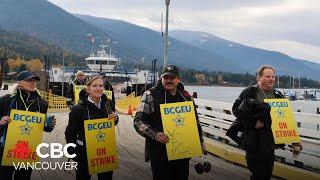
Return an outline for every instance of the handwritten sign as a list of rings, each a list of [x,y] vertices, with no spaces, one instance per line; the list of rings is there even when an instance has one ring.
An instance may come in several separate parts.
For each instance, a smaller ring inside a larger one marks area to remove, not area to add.
[[[117,168],[119,163],[116,146],[114,121],[114,117],[110,118],[106,118],[90,120],[85,120],[84,125],[86,142],[87,156],[88,162],[89,174],[94,174],[98,173],[111,171]]]
[[[83,85],[74,85],[74,99],[75,103],[78,103],[79,99],[79,94],[81,90],[85,88],[85,86]]]
[[[193,102],[191,101],[184,102],[163,104],[160,105],[161,115],[164,131],[169,137],[169,141],[166,145],[168,160],[173,160],[193,157],[198,156],[202,154],[201,146],[196,120]]]
[[[6,139],[2,161],[2,166],[13,166],[13,163],[24,162],[24,163],[29,162],[36,162],[40,160],[36,153],[36,148],[42,141],[43,130],[44,128],[45,114],[38,113],[25,111],[17,110],[12,109],[10,115],[11,121],[8,125],[7,137]]]
[[[271,113],[270,111],[272,122],[272,130],[275,142],[275,144],[292,143],[296,143],[300,142],[300,140],[299,133],[297,129],[297,125],[293,115],[291,106],[288,100],[289,99],[265,99],[264,101],[269,104],[271,108]]]

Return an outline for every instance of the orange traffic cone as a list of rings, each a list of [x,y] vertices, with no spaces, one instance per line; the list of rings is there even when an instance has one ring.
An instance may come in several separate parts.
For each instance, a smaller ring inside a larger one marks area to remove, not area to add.
[[[131,115],[132,115],[133,107],[132,109],[131,103],[128,108],[128,113],[126,114]]]

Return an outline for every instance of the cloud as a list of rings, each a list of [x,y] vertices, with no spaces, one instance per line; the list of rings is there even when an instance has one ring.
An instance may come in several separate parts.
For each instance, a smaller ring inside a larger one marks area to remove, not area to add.
[[[292,57],[300,59],[306,59],[313,62],[320,63],[319,56],[320,58],[320,48],[319,46],[315,46],[308,44],[301,43],[293,41],[281,40],[278,40],[274,41],[270,41],[262,42],[257,44],[257,47],[262,47],[265,49],[282,52],[282,53],[290,55]],[[301,49],[305,49],[302,52]]]
[[[179,29],[199,31],[204,31],[229,40],[252,46],[257,46],[261,48],[269,48],[276,47],[273,42],[297,42],[295,43],[286,43],[282,50],[278,47],[272,50],[280,50],[284,52],[288,49],[295,49],[300,52],[299,58],[307,59],[312,57],[309,50],[302,47],[311,46],[316,48],[320,47],[320,36],[318,31],[320,28],[320,0],[267,0],[263,1],[259,0],[203,0],[199,1],[189,0],[171,0],[169,18],[170,16],[170,30]],[[86,14],[101,17],[119,19],[156,30],[160,32],[161,20],[161,13],[165,14],[165,7],[164,0],[126,0],[124,1],[114,0],[48,0],[72,13]],[[294,57],[296,53],[287,51],[289,55]],[[314,55],[316,60],[320,60],[320,56]],[[300,44],[298,47],[296,43]]]

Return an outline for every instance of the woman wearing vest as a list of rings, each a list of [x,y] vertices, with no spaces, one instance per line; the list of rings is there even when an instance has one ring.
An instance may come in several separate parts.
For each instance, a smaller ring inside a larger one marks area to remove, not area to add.
[[[45,114],[47,113],[48,103],[44,100],[41,97],[37,92],[35,88],[36,88],[36,81],[40,81],[40,78],[36,76],[30,71],[21,71],[17,77],[17,81],[18,85],[14,94],[12,95],[7,95],[3,96],[0,100],[0,135],[1,139],[0,140],[1,144],[0,151],[0,161],[2,161],[3,152],[7,134],[8,123],[12,120],[9,118],[11,110],[20,110],[33,112],[37,112]],[[13,174],[14,172],[14,179],[22,179],[26,180],[30,179],[31,173],[32,173],[32,169],[23,170],[25,169],[16,170],[13,166],[0,166],[0,175],[1,179],[12,179]],[[51,132],[56,122],[54,117],[51,126],[49,127],[44,126],[44,131]]]
[[[115,115],[115,125],[117,124],[118,118],[112,110],[112,104],[111,100],[107,99],[106,95],[103,93],[104,89],[102,76],[96,76],[87,81],[86,88],[80,92],[80,100],[78,104],[73,107],[69,115],[69,122],[65,132],[66,143],[74,143],[77,145],[75,149],[70,148],[68,149],[70,154],[75,152],[76,156],[74,159],[78,164],[76,172],[76,180],[86,180],[91,178],[88,168],[87,156],[85,135],[85,131],[84,126],[85,120],[91,120],[111,117]],[[98,180],[105,179],[112,179],[113,171],[107,171],[109,172],[98,173]]]

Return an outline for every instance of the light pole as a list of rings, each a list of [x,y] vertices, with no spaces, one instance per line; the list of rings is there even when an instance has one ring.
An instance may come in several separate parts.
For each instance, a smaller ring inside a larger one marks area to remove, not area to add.
[[[146,67],[146,62],[145,64],[144,59],[147,57],[142,57],[141,60],[145,67],[144,69],[145,83],[145,88],[144,88],[146,92],[147,77],[147,75],[146,72],[147,74]]]
[[[70,42],[70,46],[71,44],[71,38],[75,36],[74,34],[69,36],[65,39],[63,46],[62,53],[62,67],[63,65],[62,69],[63,73],[61,74],[63,74],[62,83],[62,96],[64,96],[64,91],[65,75],[65,50],[67,42]]]
[[[4,71],[4,64],[5,58],[1,57],[0,58],[0,91],[2,88],[3,79]]]
[[[62,67],[63,65],[62,69],[63,73],[61,74],[63,75],[62,82],[62,96],[64,96],[64,90],[65,76],[65,48],[67,41],[73,36],[69,36],[65,41],[63,45],[62,54]]]
[[[91,44],[91,52],[93,52],[93,44],[95,40],[95,37],[91,34],[86,34],[86,36],[90,38]]]
[[[296,88],[295,87],[295,78],[293,74],[292,78],[293,80],[292,89]]]
[[[165,29],[164,44],[164,65],[165,67],[168,61],[168,24],[169,12],[169,8],[170,0],[165,0],[166,8],[166,24]]]
[[[299,89],[301,89],[300,85],[300,81],[301,75],[299,72]]]

